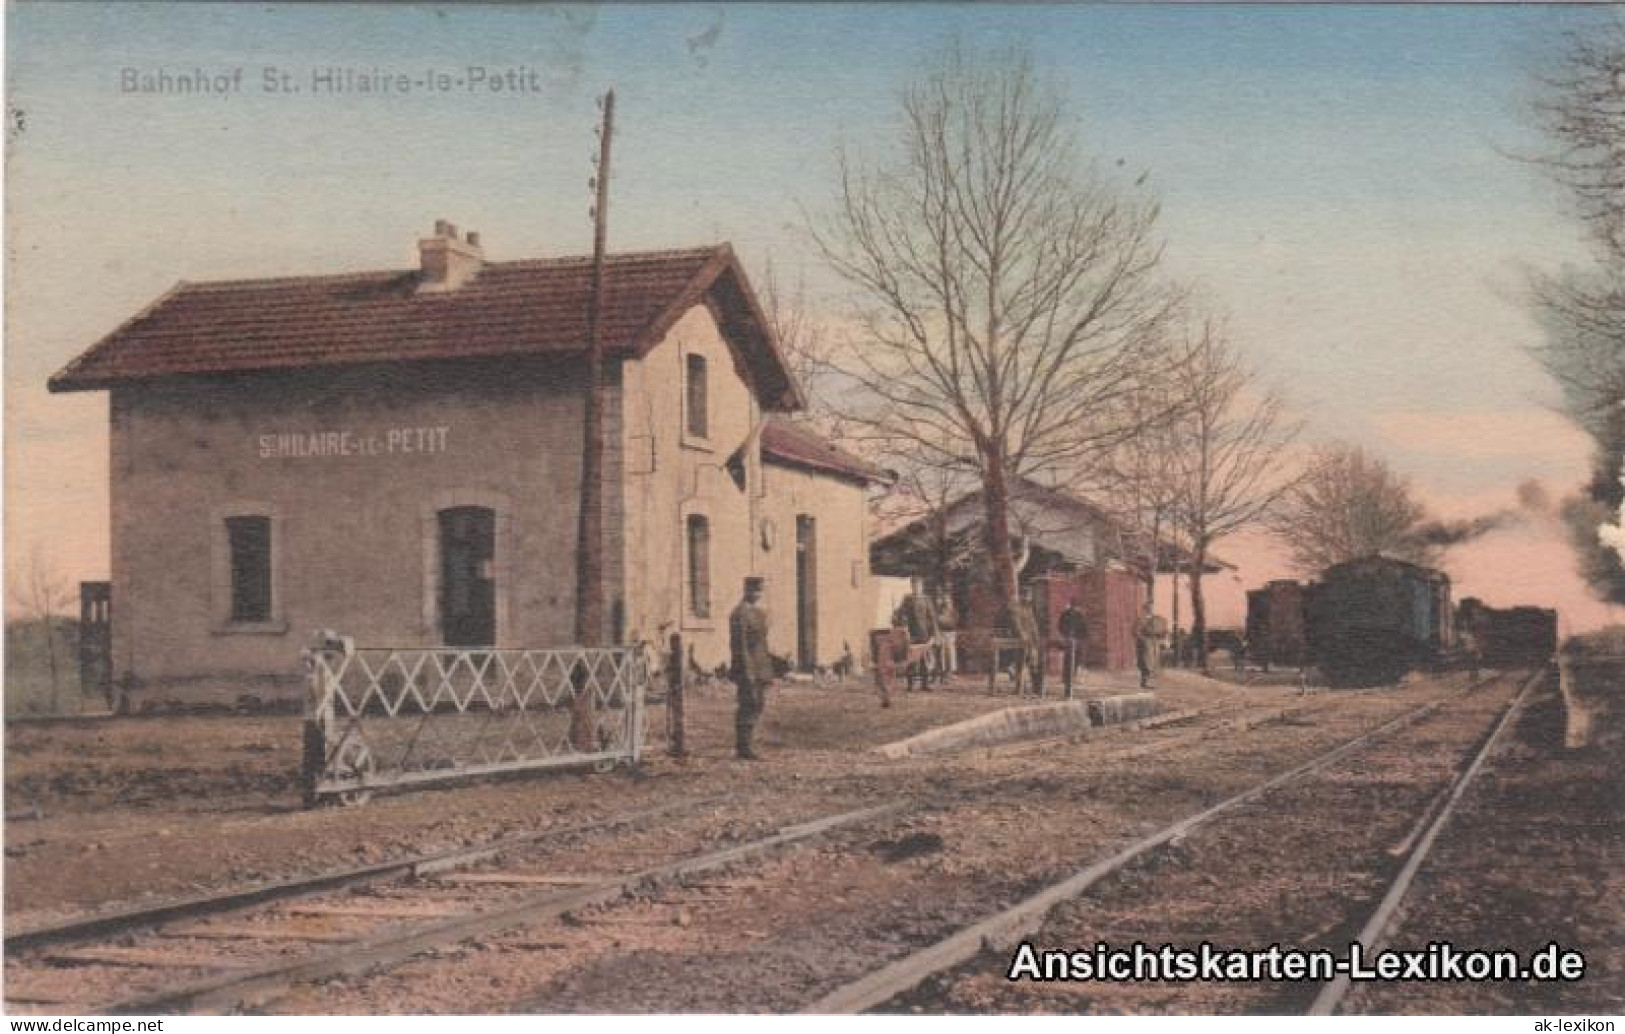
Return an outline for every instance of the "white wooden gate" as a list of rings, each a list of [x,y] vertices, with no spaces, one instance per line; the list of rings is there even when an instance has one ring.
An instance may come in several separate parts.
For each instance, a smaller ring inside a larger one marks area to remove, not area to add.
[[[304,784],[307,804],[335,798],[351,803],[365,798],[373,789],[405,786],[481,774],[549,767],[637,763],[643,750],[648,663],[641,649],[628,647],[546,649],[356,648],[349,639],[328,635],[321,645],[304,653],[309,682],[305,729]]]

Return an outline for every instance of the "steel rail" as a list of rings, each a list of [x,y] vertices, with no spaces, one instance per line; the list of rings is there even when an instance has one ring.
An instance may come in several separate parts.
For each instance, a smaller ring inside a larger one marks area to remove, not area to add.
[[[855,1014],[877,1006],[909,990],[934,974],[967,961],[988,947],[1002,947],[1037,930],[1053,907],[1074,897],[1143,854],[1186,835],[1207,822],[1288,783],[1322,770],[1389,734],[1416,723],[1451,702],[1504,675],[1475,682],[1386,721],[1323,754],[1276,775],[1132,843],[1013,906],[969,926],[932,945],[839,988],[798,1011],[804,1014]]]
[[[6,953],[77,942],[181,920],[218,915],[249,907],[387,880],[405,878],[471,864],[546,840],[640,823],[681,810],[701,807],[724,799],[719,795],[695,801],[671,803],[569,826],[536,831],[472,846],[319,874],[164,902],[134,909],[82,917],[5,934],[3,944]]]
[[[783,828],[767,837],[565,891],[547,891],[489,911],[472,913],[424,927],[391,931],[327,952],[250,971],[223,974],[183,987],[96,1008],[96,1012],[110,1016],[219,1010],[256,1005],[277,998],[295,983],[360,972],[392,964],[426,950],[552,918],[589,906],[612,902],[641,888],[707,872],[845,827],[895,815],[911,807],[914,802],[901,800],[827,816]]]
[[[1511,701],[1470,762],[1458,775],[1447,796],[1418,840],[1378,906],[1361,929],[1357,939],[1368,951],[1376,952],[1421,867],[1442,831],[1450,820],[1472,781],[1493,753],[1498,743],[1521,709],[1531,690],[1549,675],[1549,662],[1532,674]],[[1352,985],[1351,977],[1343,972],[1323,986],[1309,1007],[1307,1016],[1332,1016]]]

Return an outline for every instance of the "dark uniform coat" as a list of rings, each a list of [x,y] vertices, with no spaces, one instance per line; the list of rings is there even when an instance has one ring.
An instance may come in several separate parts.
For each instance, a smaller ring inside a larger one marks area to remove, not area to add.
[[[938,633],[937,619],[935,610],[928,599],[916,594],[911,594],[902,601],[894,615],[894,624],[907,628],[910,642],[919,643],[932,641]]]
[[[754,757],[752,739],[755,726],[765,707],[767,690],[775,675],[768,647],[768,618],[765,609],[749,600],[740,602],[730,614],[729,633],[731,663],[730,670],[737,691],[736,726],[736,750],[740,757]]]
[[[1083,613],[1076,608],[1070,607],[1063,611],[1058,620],[1058,629],[1062,638],[1080,640],[1086,638],[1087,626]]]
[[[766,610],[757,604],[742,601],[734,609],[729,618],[731,668],[729,673],[735,682],[745,681],[755,684],[766,684],[774,679],[774,671],[768,649],[768,618]]]

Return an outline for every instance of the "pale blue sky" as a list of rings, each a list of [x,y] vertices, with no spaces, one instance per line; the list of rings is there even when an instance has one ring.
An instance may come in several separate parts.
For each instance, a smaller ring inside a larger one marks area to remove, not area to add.
[[[1444,505],[1470,510],[1505,497],[1522,477],[1547,476],[1560,488],[1584,474],[1585,444],[1540,408],[1553,394],[1523,350],[1539,338],[1519,296],[1525,266],[1549,267],[1582,253],[1555,188],[1505,153],[1531,150],[1527,77],[1544,39],[1594,13],[1576,8],[1496,6],[1281,6],[671,5],[557,9],[523,6],[17,4],[8,7],[8,89],[23,122],[8,157],[8,548],[54,537],[77,578],[105,565],[105,470],[84,469],[105,446],[105,402],[100,396],[44,398],[44,376],[177,280],[410,266],[416,237],[440,216],[481,231],[493,258],[580,253],[590,244],[587,189],[596,93],[613,84],[619,95],[611,246],[664,248],[732,239],[750,265],[804,271],[821,305],[838,308],[839,292],[800,236],[801,211],[827,202],[837,140],[865,150],[883,147],[897,116],[897,87],[945,42],[1026,44],[1063,84],[1088,152],[1107,170],[1147,171],[1162,200],[1170,266],[1229,314],[1239,344],[1285,388],[1318,437],[1351,437],[1380,448]],[[534,67],[545,84],[540,95],[268,96],[258,90],[264,65],[290,71],[300,83],[325,64],[398,70]],[[227,70],[244,67],[245,92],[224,98],[123,95],[120,69]],[[1499,445],[1451,434],[1450,426],[1497,426],[1513,429]]]

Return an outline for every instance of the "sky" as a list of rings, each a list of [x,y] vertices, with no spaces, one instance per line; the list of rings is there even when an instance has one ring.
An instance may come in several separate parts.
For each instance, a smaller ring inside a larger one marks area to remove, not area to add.
[[[626,5],[606,6],[8,4],[5,311],[6,550],[12,577],[35,554],[75,581],[107,575],[107,406],[105,393],[48,396],[45,378],[178,281],[412,267],[416,240],[440,217],[481,232],[489,258],[582,254],[590,249],[588,180],[598,93],[617,90],[611,248],[663,248],[732,241],[749,269],[805,279],[815,312],[841,312],[844,288],[818,261],[805,226],[831,203],[837,146],[878,155],[896,135],[899,88],[946,45],[1025,46],[1060,84],[1087,158],[1109,175],[1139,176],[1160,196],[1168,269],[1226,315],[1234,342],[1307,421],[1305,442],[1357,441],[1391,461],[1441,517],[1470,517],[1513,505],[1517,484],[1536,477],[1556,498],[1588,476],[1588,440],[1554,411],[1558,392],[1527,352],[1541,341],[1523,290],[1528,274],[1585,256],[1562,194],[1525,160],[1540,146],[1529,115],[1530,77],[1554,34],[1596,15],[1582,8],[1506,6]],[[1560,528],[1537,515],[1450,554],[1458,595],[1559,607],[1568,632],[1611,620],[1580,583]],[[522,86],[370,95],[319,89],[324,69],[475,78]],[[1215,587],[1216,622],[1239,621],[1241,589],[1286,573],[1277,545],[1253,536],[1219,548],[1242,569]],[[189,97],[128,91],[145,76],[201,72],[241,80],[236,89]]]

